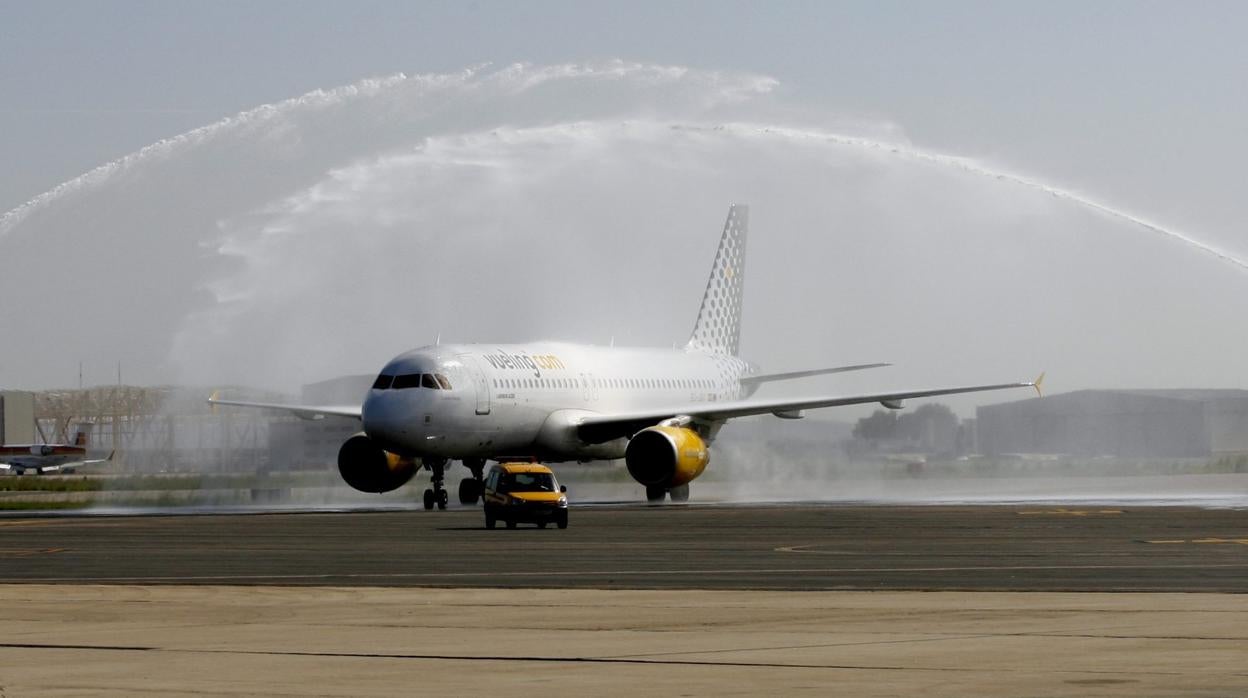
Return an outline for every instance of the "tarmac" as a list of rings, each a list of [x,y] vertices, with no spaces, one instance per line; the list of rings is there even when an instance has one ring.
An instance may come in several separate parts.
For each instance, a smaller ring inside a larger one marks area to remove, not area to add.
[[[570,529],[484,530],[479,510],[168,516],[8,517],[0,525],[0,695],[209,695],[616,694],[755,695],[760,693],[965,696],[1235,696],[1248,694],[1248,516],[1243,509],[1037,505],[997,506],[873,506],[800,504],[779,506],[613,506],[573,508]]]
[[[1074,591],[1248,592],[1248,510],[1168,507],[1063,506],[1032,504],[1013,506],[861,506],[801,504],[573,507],[569,529],[484,530],[480,509],[246,515],[22,517],[0,519],[0,557],[5,582],[165,584],[237,584],[676,589]]]

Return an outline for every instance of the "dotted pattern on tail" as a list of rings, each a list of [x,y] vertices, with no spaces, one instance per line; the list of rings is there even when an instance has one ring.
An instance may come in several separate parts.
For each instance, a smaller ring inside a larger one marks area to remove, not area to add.
[[[745,256],[748,225],[748,206],[734,205],[730,209],[699,312],[689,344],[689,348],[733,356],[738,353],[745,266]]]

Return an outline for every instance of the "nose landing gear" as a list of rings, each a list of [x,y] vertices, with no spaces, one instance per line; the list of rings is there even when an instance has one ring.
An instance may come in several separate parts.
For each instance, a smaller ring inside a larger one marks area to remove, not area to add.
[[[431,471],[431,487],[423,492],[423,505],[426,510],[432,510],[435,506],[440,510],[446,510],[450,496],[444,486],[447,459],[425,458],[421,463]],[[461,480],[458,490],[458,497],[461,504],[469,506],[474,505],[479,501],[483,490],[485,460],[476,458],[464,459],[463,464],[472,472],[472,477]]]
[[[423,464],[430,469],[432,476],[431,481],[432,487],[424,491],[423,498],[423,505],[426,510],[431,510],[436,505],[439,510],[446,510],[449,499],[448,494],[443,486],[445,473],[446,459],[424,459]]]

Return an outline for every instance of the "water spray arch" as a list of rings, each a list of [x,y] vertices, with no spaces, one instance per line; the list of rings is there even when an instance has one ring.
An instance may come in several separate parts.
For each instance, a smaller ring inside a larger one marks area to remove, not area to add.
[[[1243,270],[1248,264],[1213,245],[1073,192],[969,160],[923,151],[868,127],[863,134],[784,125],[765,118],[775,81],[766,77],[614,62],[596,65],[478,67],[448,76],[393,75],[266,105],[145,148],[77,178],[0,217],[0,246],[19,254],[54,246],[85,246],[93,260],[115,259],[116,273],[105,274],[84,263],[70,272],[86,280],[69,290],[81,294],[115,276],[133,277],[166,266],[149,284],[120,285],[108,303],[124,303],[153,287],[169,290],[170,305],[138,309],[133,326],[85,327],[113,354],[126,354],[138,335],[155,349],[139,355],[172,379],[198,379],[262,353],[257,372],[232,375],[236,380],[262,380],[283,365],[279,357],[311,353],[309,375],[281,375],[280,386],[335,370],[365,370],[393,347],[430,341],[439,329],[469,340],[495,338],[455,320],[476,313],[503,335],[518,329],[540,336],[570,331],[547,318],[563,292],[591,280],[628,284],[608,270],[616,261],[638,257],[627,236],[643,249],[668,244],[681,256],[696,257],[705,213],[795,174],[791,192],[771,196],[780,206],[822,194],[812,179],[825,176],[839,186],[854,186],[854,176],[883,192],[894,180],[896,165],[983,180],[994,197],[1012,186],[1181,242]],[[484,278],[509,279],[507,262],[535,251],[547,260],[533,264],[527,305],[488,283],[458,287],[450,268],[476,265]],[[620,310],[633,323],[678,285],[662,286],[655,270],[643,278],[663,291]],[[591,323],[571,330],[573,339],[618,336],[623,328]],[[683,333],[687,311],[677,304],[662,310],[675,318],[654,334]],[[370,298],[419,298],[397,313]],[[329,334],[346,342],[344,350],[307,349]],[[56,298],[36,314],[48,316],[73,303],[73,296]],[[39,285],[37,275],[9,277],[14,289]],[[492,308],[525,308],[518,326]],[[276,327],[277,339],[237,340]],[[378,355],[358,356],[369,333]],[[109,245],[82,241],[91,234],[111,238]],[[837,208],[817,211],[835,225]],[[608,272],[582,273],[576,267],[606,267]],[[654,336],[632,336],[631,341],[653,344]],[[1011,204],[1040,206],[1007,194]],[[405,256],[427,266],[393,263]],[[325,317],[342,318],[338,326],[324,326]]]

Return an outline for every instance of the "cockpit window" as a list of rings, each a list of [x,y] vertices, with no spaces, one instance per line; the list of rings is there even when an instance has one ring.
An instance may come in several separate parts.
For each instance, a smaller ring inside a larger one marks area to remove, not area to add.
[[[394,377],[392,375],[380,374],[371,388],[377,390],[386,390],[390,388]]]
[[[396,376],[392,384],[393,389],[404,389],[421,387],[421,374],[406,374]]]
[[[414,373],[395,376],[389,387],[395,389],[424,388],[438,390],[451,390],[450,380],[442,374],[426,374]],[[375,388],[381,384],[381,378],[390,378],[384,375],[379,378]]]
[[[549,473],[535,472],[530,473],[523,472],[519,473],[509,473],[504,475],[498,489],[501,493],[514,492],[555,492],[555,487],[553,478]]]

